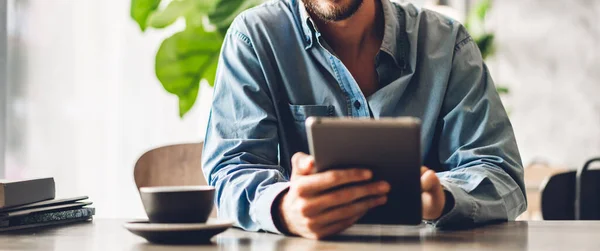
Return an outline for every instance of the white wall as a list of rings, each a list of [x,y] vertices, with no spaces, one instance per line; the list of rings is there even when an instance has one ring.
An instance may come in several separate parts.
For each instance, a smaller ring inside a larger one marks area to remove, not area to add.
[[[521,152],[526,164],[538,158],[554,165],[563,165],[569,167],[579,167],[589,158],[600,155],[600,23],[597,18],[600,14],[600,0],[499,0],[494,2],[494,9],[490,18],[497,33],[498,45],[497,58],[492,63],[492,71],[497,83],[511,86],[512,95],[507,99]]]
[[[30,0],[11,2],[11,83],[8,167],[7,178],[23,178],[35,176],[54,176],[57,183],[57,196],[89,195],[98,209],[97,214],[101,217],[140,217],[144,215],[133,181],[133,167],[137,158],[148,149],[168,144],[187,142],[198,142],[203,139],[210,101],[212,94],[210,89],[203,85],[197,106],[182,121],[178,116],[176,97],[166,93],[154,75],[154,55],[161,41],[174,31],[151,31],[143,35],[129,16],[129,1],[119,0]]]

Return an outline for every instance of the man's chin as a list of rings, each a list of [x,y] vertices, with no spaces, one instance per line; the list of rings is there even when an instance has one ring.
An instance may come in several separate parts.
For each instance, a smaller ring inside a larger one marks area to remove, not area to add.
[[[346,20],[354,15],[360,8],[364,0],[302,0],[306,7],[309,12],[314,15],[321,20],[333,22]]]

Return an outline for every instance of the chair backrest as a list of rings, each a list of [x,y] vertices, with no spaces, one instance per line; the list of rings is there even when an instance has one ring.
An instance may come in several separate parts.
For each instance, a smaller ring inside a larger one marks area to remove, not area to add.
[[[151,150],[142,155],[135,164],[134,173],[134,179],[139,192],[139,187],[166,186],[176,186],[203,185],[207,184],[202,171],[201,164],[201,159],[203,143],[197,143],[195,144],[185,144],[166,146]]]
[[[549,178],[542,186],[541,207],[544,220],[576,220],[576,183],[577,171],[571,171],[557,174]],[[587,170],[584,175],[581,175],[581,187],[580,196],[581,200],[580,209],[580,220],[600,220],[600,170]]]
[[[138,191],[142,187],[165,186],[184,186],[207,185],[201,166],[203,143],[195,143],[193,144],[181,144],[162,147],[148,151],[141,156],[136,163],[134,169],[134,178]],[[217,217],[216,206],[211,213],[210,217]]]
[[[574,220],[575,182],[575,171],[568,172],[552,175],[542,187],[541,206],[542,215],[544,220]]]

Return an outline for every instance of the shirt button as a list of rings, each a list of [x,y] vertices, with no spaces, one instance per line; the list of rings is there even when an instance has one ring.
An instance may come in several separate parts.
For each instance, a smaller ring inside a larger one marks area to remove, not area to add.
[[[361,108],[361,104],[358,100],[354,102],[354,105],[356,109],[360,109]]]

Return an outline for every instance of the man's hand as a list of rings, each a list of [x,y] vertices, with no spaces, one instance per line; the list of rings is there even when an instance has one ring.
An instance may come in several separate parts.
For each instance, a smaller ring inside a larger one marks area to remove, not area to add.
[[[371,171],[363,169],[332,170],[320,173],[314,173],[314,159],[310,156],[303,153],[296,153],[292,158],[292,173],[289,191],[274,205],[278,211],[280,223],[290,233],[312,239],[320,239],[340,232],[351,226],[370,209],[385,204],[387,200],[387,195],[391,186],[386,182],[368,182],[372,177]],[[343,185],[344,189],[336,189]]]
[[[445,193],[439,180],[435,172],[423,166],[421,169],[422,203],[422,213],[423,219],[428,220],[435,220],[441,217],[445,207],[446,202],[446,198]]]

